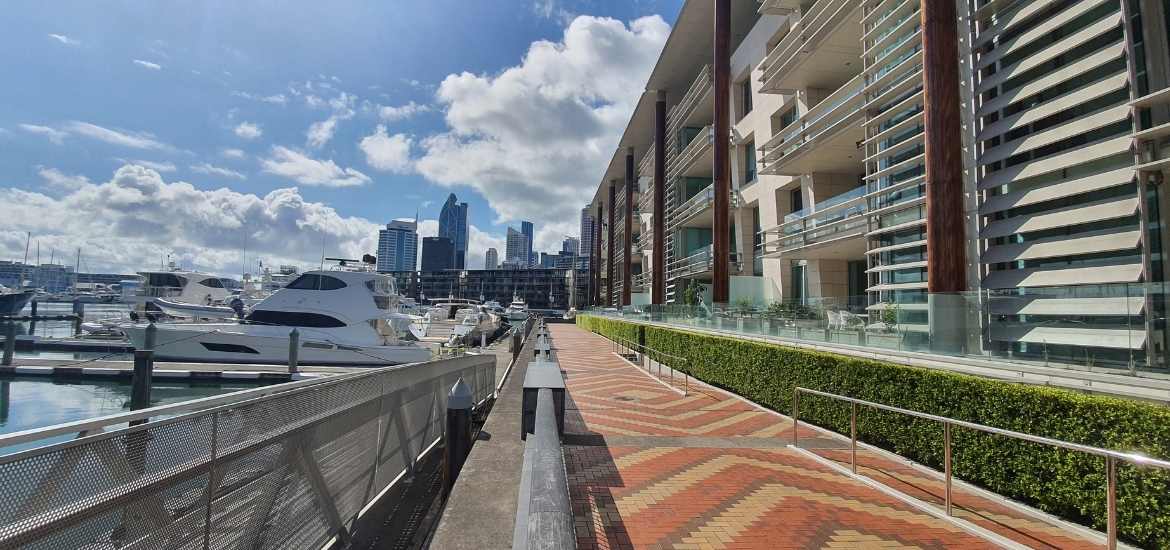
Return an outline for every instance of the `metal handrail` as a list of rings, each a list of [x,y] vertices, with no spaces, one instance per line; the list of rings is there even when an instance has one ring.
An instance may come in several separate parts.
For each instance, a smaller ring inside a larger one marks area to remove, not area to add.
[[[856,460],[857,442],[857,405],[864,406],[942,423],[944,427],[944,456],[945,504],[947,516],[952,515],[952,456],[951,441],[952,427],[961,427],[1050,446],[1104,457],[1106,462],[1107,494],[1107,547],[1111,550],[1116,549],[1117,533],[1117,519],[1116,487],[1117,483],[1116,462],[1121,460],[1139,467],[1150,467],[1170,471],[1170,461],[1153,458],[1135,453],[1129,453],[1034,435],[907,409],[797,386],[793,393],[793,446],[798,447],[799,407],[799,394],[804,393],[840,400],[851,403],[850,435],[851,439],[851,465],[853,473],[857,472]]]
[[[646,346],[617,336],[606,337],[611,340],[613,353],[618,353],[620,347],[624,348],[627,354],[632,350],[636,350],[640,349],[643,356],[650,359],[651,363],[646,365],[646,370],[647,374],[651,374],[652,363],[657,363],[657,374],[655,375],[658,379],[662,379],[661,371],[662,365],[661,357],[665,357],[683,363],[688,363],[687,358],[655,350]],[[685,397],[689,394],[689,374],[683,370],[684,380],[684,386],[683,393]],[[674,373],[677,369],[668,365],[669,373],[670,386],[674,388]]]

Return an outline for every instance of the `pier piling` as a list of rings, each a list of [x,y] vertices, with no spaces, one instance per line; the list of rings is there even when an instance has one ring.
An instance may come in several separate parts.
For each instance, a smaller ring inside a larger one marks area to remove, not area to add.
[[[138,410],[150,407],[151,392],[153,369],[153,349],[134,350],[134,367],[132,379],[131,401],[130,406],[131,410]],[[145,423],[146,419],[129,422],[134,425]]]
[[[298,361],[299,339],[299,332],[295,327],[290,331],[289,338],[288,370],[290,374],[294,374],[298,372]]]
[[[4,367],[12,365],[15,350],[16,332],[16,326],[14,322],[10,321],[5,324],[5,338],[2,363]]]
[[[79,301],[74,301],[72,305],[72,309],[74,317],[73,321],[74,323],[74,336],[81,336],[81,326],[84,316],[84,303]]]
[[[448,496],[470,451],[472,440],[472,408],[474,399],[470,388],[461,377],[452,387],[448,395],[446,418],[447,438],[445,449],[446,477],[445,475],[444,497]]]
[[[157,332],[157,328],[153,322],[150,322],[144,332],[144,344],[143,349],[152,351],[156,348]]]

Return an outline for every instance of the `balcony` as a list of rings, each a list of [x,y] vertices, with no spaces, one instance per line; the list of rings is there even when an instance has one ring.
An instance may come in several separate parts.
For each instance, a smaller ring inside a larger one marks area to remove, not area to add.
[[[861,124],[864,118],[864,96],[862,92],[865,85],[863,77],[858,75],[825,99],[810,109],[800,118],[763,145],[762,175],[798,175],[819,172],[831,173],[844,171],[861,163],[862,153],[857,146],[864,138],[864,130]]]
[[[668,262],[667,267],[667,280],[673,280],[682,277],[691,277],[711,274],[713,264],[713,245],[709,245],[699,249],[688,256]],[[737,254],[730,253],[730,273],[737,273],[742,269]]]
[[[715,197],[714,183],[707,187],[682,203],[668,214],[666,222],[666,231],[672,231],[681,227],[713,227],[713,209]],[[739,201],[734,191],[730,198],[730,208],[737,208]]]
[[[637,175],[640,177],[653,177],[654,173],[654,164],[655,148],[652,144],[646,153],[639,162],[637,169]]]
[[[762,15],[788,15],[800,8],[801,1],[796,0],[763,0],[757,12]]]
[[[860,70],[861,38],[860,10],[861,3],[854,0],[817,0],[802,14],[800,18],[770,52],[761,65],[763,86],[760,90],[765,93],[791,93],[796,90],[810,88],[833,89],[840,83],[849,79]]]
[[[669,110],[667,117],[667,136],[676,136],[679,130],[697,115],[701,115],[706,119],[697,121],[705,124],[711,121],[713,117],[711,94],[713,90],[713,74],[710,65],[704,65],[696,78],[678,103]]]
[[[763,239],[763,256],[769,258],[783,257],[790,259],[858,259],[865,255],[865,239],[861,238],[867,230],[867,214],[866,186],[860,187],[818,203],[814,207],[789,214],[781,225],[761,232]]]
[[[680,153],[672,157],[667,165],[667,176],[669,180],[686,174],[689,169],[701,160],[705,159],[710,160],[713,140],[713,129],[710,125],[702,129]],[[706,166],[709,174],[710,162]]]

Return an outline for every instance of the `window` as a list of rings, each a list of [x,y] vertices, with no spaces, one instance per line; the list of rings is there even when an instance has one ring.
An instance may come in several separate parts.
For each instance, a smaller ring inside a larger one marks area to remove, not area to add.
[[[285,287],[287,288],[305,290],[335,290],[345,288],[347,285],[339,279],[327,275],[307,274],[303,274]]]
[[[153,287],[164,287],[183,288],[185,280],[181,277],[171,273],[149,273],[147,276],[147,285]]]
[[[803,201],[802,190],[798,188],[790,191],[791,212],[798,212],[803,210]]]
[[[255,324],[279,326],[323,328],[337,328],[347,326],[344,322],[328,315],[302,312],[293,312],[266,310],[254,310],[245,318],[249,322]]]
[[[210,351],[230,353],[260,354],[257,350],[247,346],[235,344],[216,343],[204,342],[201,343],[204,348]]]
[[[224,288],[223,282],[217,278],[208,278],[200,281],[200,285],[211,288]]]
[[[745,116],[751,112],[753,108],[752,99],[751,80],[750,78],[746,80],[739,86],[741,93],[742,108],[741,117]]]
[[[745,184],[755,183],[757,176],[756,150],[754,146],[754,142],[748,142],[744,153],[745,173]]]

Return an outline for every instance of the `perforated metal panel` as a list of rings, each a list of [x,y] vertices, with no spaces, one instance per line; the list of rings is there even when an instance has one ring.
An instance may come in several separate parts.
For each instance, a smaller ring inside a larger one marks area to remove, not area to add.
[[[131,428],[117,418],[80,435],[75,439],[0,457],[0,548],[66,549],[71,548],[199,549],[206,548],[316,548],[335,535],[345,535],[365,504],[411,468],[442,435],[447,392],[461,375],[480,403],[493,394],[494,357],[467,356],[405,367],[376,369],[257,398],[248,399]]]

